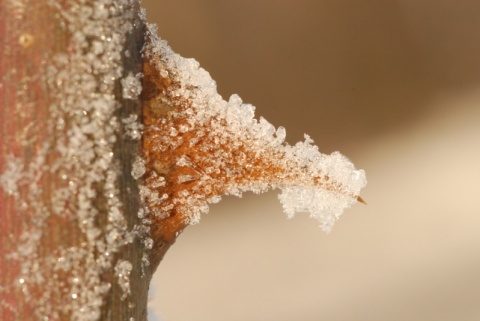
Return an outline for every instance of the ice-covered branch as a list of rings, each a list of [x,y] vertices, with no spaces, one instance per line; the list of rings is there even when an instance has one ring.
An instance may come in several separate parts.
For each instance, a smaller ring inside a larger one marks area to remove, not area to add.
[[[144,104],[144,126],[143,142],[144,160],[138,164],[139,171],[138,176],[143,176],[145,184],[142,190],[142,196],[155,223],[151,226],[156,243],[174,240],[176,235],[187,225],[197,223],[202,213],[208,212],[208,204],[218,202],[223,194],[240,196],[245,191],[260,193],[272,188],[281,190],[279,198],[287,215],[291,217],[297,212],[309,212],[311,217],[315,218],[324,230],[329,231],[343,210],[358,200],[360,191],[367,184],[363,170],[356,170],[349,160],[337,152],[330,155],[321,154],[309,136],[305,135],[305,141],[291,146],[285,142],[286,130],[282,127],[276,128],[262,117],[255,119],[253,106],[242,102],[238,95],[232,95],[227,102],[217,93],[216,84],[205,70],[193,59],[186,59],[173,52],[166,42],[158,38],[154,26],[149,26],[144,54],[145,59],[143,100]]]

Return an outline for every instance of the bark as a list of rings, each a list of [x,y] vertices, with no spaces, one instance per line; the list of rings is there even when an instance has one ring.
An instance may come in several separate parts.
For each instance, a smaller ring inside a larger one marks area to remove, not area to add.
[[[138,3],[129,4],[125,1],[66,1],[0,0],[0,281],[0,320],[145,320],[148,285],[153,271],[149,264],[148,221],[140,218],[139,181],[130,175],[141,144],[132,127],[136,116],[141,119],[141,102],[122,91],[122,80],[141,71],[141,50],[143,39],[143,23],[138,17]],[[123,31],[110,30],[109,22],[131,25]],[[122,46],[113,49],[107,46],[123,35]],[[90,23],[95,23],[96,33],[86,30]],[[99,12],[106,8],[108,12],[102,17]],[[99,126],[89,129],[89,122]],[[111,155],[102,155],[106,151],[111,151]]]

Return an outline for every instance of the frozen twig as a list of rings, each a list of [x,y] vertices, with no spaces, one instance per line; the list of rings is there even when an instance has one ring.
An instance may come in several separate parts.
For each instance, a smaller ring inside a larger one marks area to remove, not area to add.
[[[143,154],[144,166],[142,196],[152,219],[152,236],[156,245],[153,251],[173,242],[186,225],[198,223],[201,214],[208,212],[208,204],[218,202],[223,194],[240,196],[245,191],[260,193],[272,188],[281,190],[279,198],[288,217],[292,217],[297,212],[309,212],[325,231],[329,231],[344,209],[359,200],[359,193],[366,183],[364,171],[356,169],[348,159],[337,152],[330,155],[321,154],[309,136],[305,135],[305,140],[292,146],[284,142],[286,134],[284,127],[276,128],[262,117],[254,119],[254,106],[242,102],[238,95],[232,95],[227,102],[217,93],[216,84],[205,70],[193,59],[186,59],[173,52],[166,42],[157,37],[155,26],[149,25],[144,52],[144,72],[142,97],[144,110]]]

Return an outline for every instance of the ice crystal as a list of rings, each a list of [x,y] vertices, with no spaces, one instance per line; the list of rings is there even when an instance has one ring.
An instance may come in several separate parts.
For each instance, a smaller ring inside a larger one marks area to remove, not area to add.
[[[244,103],[238,95],[232,95],[227,102],[217,93],[216,84],[195,59],[186,59],[173,52],[166,42],[156,36],[156,27],[150,24],[144,56],[149,62],[145,70],[144,86],[156,87],[157,91],[143,93],[146,100],[144,143],[148,151],[145,156],[146,171],[143,197],[153,213],[159,219],[171,218],[186,224],[198,223],[201,214],[208,212],[208,203],[217,203],[221,194],[241,196],[246,190],[258,193],[277,188],[281,190],[279,198],[288,217],[292,217],[297,212],[309,212],[325,231],[329,231],[344,209],[357,201],[361,189],[367,184],[363,170],[356,170],[349,160],[337,152],[327,155],[320,153],[310,137],[305,134],[305,140],[292,146],[285,142],[286,130],[282,127],[276,128],[262,117],[255,119],[255,106]],[[166,185],[154,185],[159,176],[164,179]],[[159,199],[160,194],[166,195],[163,199]]]
[[[132,265],[129,261],[121,260],[123,261],[118,261],[115,267],[115,273],[118,278],[118,283],[123,292],[122,299],[122,300],[126,299],[129,294],[131,293],[130,286],[130,277],[129,277],[132,270]]]
[[[138,120],[138,116],[135,114],[133,114],[128,117],[123,119],[122,122],[124,125],[125,131],[127,136],[134,140],[139,140],[141,137],[143,126]]]
[[[2,175],[0,175],[0,185],[8,194],[13,195],[18,195],[18,182],[22,179],[23,173],[23,166],[19,160],[12,156],[11,156],[7,163],[8,166]]]
[[[131,72],[128,76],[123,79],[122,80],[123,98],[128,99],[136,99],[141,92],[142,89],[141,84],[141,80],[142,74],[140,73],[134,76]]]
[[[139,179],[141,177],[145,174],[146,168],[143,160],[139,157],[137,157],[137,158],[133,164],[131,173],[133,178],[135,179]]]

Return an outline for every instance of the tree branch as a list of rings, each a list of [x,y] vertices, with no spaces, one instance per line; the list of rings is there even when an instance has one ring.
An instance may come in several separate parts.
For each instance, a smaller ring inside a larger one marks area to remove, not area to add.
[[[131,175],[132,165],[140,146],[132,125],[132,119],[141,118],[140,104],[135,95],[135,75],[142,71],[140,52],[143,42],[144,22],[138,17],[139,7],[137,2],[96,0],[82,1],[0,1],[0,151],[0,320],[129,320],[145,320],[148,285],[152,273],[149,264],[149,252],[143,240],[149,229],[138,215],[140,211],[138,183]]]

